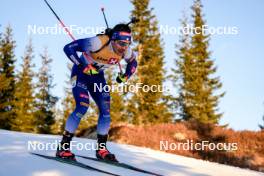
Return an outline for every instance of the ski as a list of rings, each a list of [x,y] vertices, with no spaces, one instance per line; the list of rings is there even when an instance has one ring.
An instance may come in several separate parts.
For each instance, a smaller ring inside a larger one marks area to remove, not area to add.
[[[107,161],[99,159],[93,157],[78,155],[75,156],[80,157],[82,158],[91,160],[99,162],[101,162],[115,166],[124,168],[139,172],[147,174],[149,174],[157,176],[164,176],[153,172],[148,171],[135,167],[134,166],[119,162],[115,162]]]
[[[42,157],[43,158],[52,160],[57,161],[71,165],[72,165],[86,169],[91,171],[95,171],[103,173],[114,176],[121,176],[113,173],[112,173],[102,170],[96,168],[85,164],[77,161],[70,160],[64,159],[57,157],[53,156],[49,156],[35,153],[29,153],[32,154],[36,156]]]

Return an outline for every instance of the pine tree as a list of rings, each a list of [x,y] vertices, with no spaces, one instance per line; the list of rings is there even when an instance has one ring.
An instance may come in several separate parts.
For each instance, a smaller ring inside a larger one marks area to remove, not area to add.
[[[35,75],[33,71],[34,64],[32,64],[32,61],[34,57],[33,54],[33,49],[31,39],[26,47],[26,50],[24,56],[22,57],[23,61],[24,62],[20,65],[22,66],[22,70],[18,72],[17,79],[15,97],[16,101],[15,102],[15,112],[17,116],[12,123],[12,129],[14,130],[28,132],[33,132],[35,131],[34,120],[34,108],[35,102],[34,91],[33,78]]]
[[[135,42],[136,46],[135,50],[138,52],[138,58],[137,81],[147,86],[158,85],[162,87],[165,80],[164,59],[164,55],[162,46],[162,42],[160,38],[160,34],[158,32],[158,22],[156,18],[153,14],[153,8],[149,9],[149,0],[133,0],[131,1],[134,6],[134,10],[132,10],[132,16],[136,17],[139,21],[138,23],[134,24],[132,28],[133,34],[133,38]],[[133,117],[133,123],[137,124],[148,123],[154,123],[171,122],[172,115],[169,111],[166,102],[162,100],[165,98],[163,93],[158,91],[154,92],[148,91],[146,92],[141,89],[140,88],[138,93],[134,95],[128,107],[128,114]]]
[[[63,121],[63,113],[61,108],[59,107],[61,106],[56,106],[54,109],[54,124],[50,126],[52,134],[62,134],[63,130],[62,132],[63,128],[62,129]]]
[[[51,90],[54,86],[52,82],[53,82],[53,79],[51,74],[50,73],[50,64],[52,61],[48,54],[47,48],[44,48],[44,53],[40,55],[40,56],[42,60],[42,64],[38,74],[38,80],[36,88],[37,88],[36,101],[36,107],[35,105],[36,111],[34,115],[35,115],[35,119],[36,131],[39,133],[45,133],[43,134],[51,133],[51,126],[55,123],[54,116],[54,107],[58,99],[58,98],[52,95]]]
[[[181,79],[179,102],[182,114],[182,118],[186,120],[193,119],[197,120],[204,123],[218,123],[219,120],[222,114],[217,112],[217,108],[219,99],[225,95],[222,93],[215,95],[215,91],[219,90],[222,86],[221,82],[219,77],[213,77],[217,70],[212,59],[210,59],[210,52],[208,51],[209,43],[209,35],[206,35],[202,30],[203,25],[205,25],[202,14],[202,5],[200,0],[195,0],[193,6],[192,5],[193,14],[192,16],[194,24],[193,29],[193,33],[189,47],[188,36],[184,36],[181,42],[181,46],[178,53],[179,53],[180,58],[177,64],[180,72],[179,74]]]
[[[15,71],[14,73],[15,65],[15,55],[14,57],[15,42],[13,39],[12,29],[11,26],[7,26],[6,30],[4,34],[3,39],[1,33],[0,36],[0,83],[1,81],[0,88],[0,128],[6,129],[10,129],[11,127],[11,121],[15,118],[14,107],[15,82]]]
[[[190,41],[190,37],[189,33],[182,31],[187,28],[188,24],[188,19],[185,13],[183,14],[183,18],[181,21],[182,27],[179,44],[176,44],[177,51],[176,52],[179,57],[175,61],[176,69],[172,68],[173,75],[172,75],[174,86],[174,87],[178,88],[177,95],[175,99],[177,105],[175,109],[176,109],[177,113],[176,112],[176,117],[182,119],[187,119],[188,115],[188,112],[186,111],[187,103],[187,97],[185,96],[187,91],[188,91],[188,87],[192,85],[192,82],[188,80],[190,80],[192,66],[191,61],[192,58],[190,54],[190,45],[191,47]]]

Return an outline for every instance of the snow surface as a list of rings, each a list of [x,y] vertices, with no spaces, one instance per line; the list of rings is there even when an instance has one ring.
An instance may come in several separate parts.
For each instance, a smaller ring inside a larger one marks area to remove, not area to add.
[[[9,131],[4,130],[0,130],[0,176],[85,176],[90,175],[99,176],[108,175],[102,173],[91,171],[85,169],[51,160],[32,155],[28,152],[35,152],[52,156],[55,152],[51,146],[48,151],[42,150],[34,151],[33,145],[29,145],[28,141],[35,142],[35,144],[42,144],[38,146],[43,146],[45,144],[60,140],[61,136],[51,135],[42,135]],[[224,165],[181,156],[139,147],[129,145],[125,145],[109,142],[108,147],[111,152],[115,154],[119,161],[150,171],[167,176],[237,176],[257,176],[264,175],[263,173],[241,168]],[[114,166],[103,163],[88,160],[77,157],[77,160],[94,167],[124,176],[147,176],[150,174],[145,174]],[[94,150],[77,150],[76,148],[72,151],[80,155],[94,156]],[[95,144],[94,140],[79,138],[74,138],[79,144]]]

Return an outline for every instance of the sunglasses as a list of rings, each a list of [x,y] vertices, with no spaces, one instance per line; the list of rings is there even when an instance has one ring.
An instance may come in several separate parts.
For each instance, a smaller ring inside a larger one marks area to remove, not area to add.
[[[131,44],[129,42],[119,41],[121,40],[116,40],[116,42],[119,46],[123,47],[127,47]]]

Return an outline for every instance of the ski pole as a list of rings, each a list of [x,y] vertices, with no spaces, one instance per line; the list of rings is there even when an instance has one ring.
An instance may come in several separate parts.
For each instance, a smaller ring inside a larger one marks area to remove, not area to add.
[[[73,40],[75,41],[76,40],[68,29],[59,17],[50,5],[47,1],[48,0],[44,0],[47,5],[49,8],[53,13],[60,23],[67,33],[72,39]]]
[[[44,0],[47,5],[52,12],[58,20],[63,28],[71,38],[74,42],[76,40],[69,30],[65,25],[63,22],[56,13],[47,1],[48,0]],[[91,63],[93,63],[93,62],[89,56],[88,57],[87,53],[83,52],[83,54],[87,60]]]
[[[103,14],[104,20],[106,24],[107,30],[109,27],[104,11],[104,7],[102,7],[101,10]],[[119,68],[121,74],[123,74],[122,67],[119,61],[117,61]]]
[[[103,14],[104,18],[107,28],[109,28],[108,24],[104,11],[104,7],[102,7],[101,10]]]

